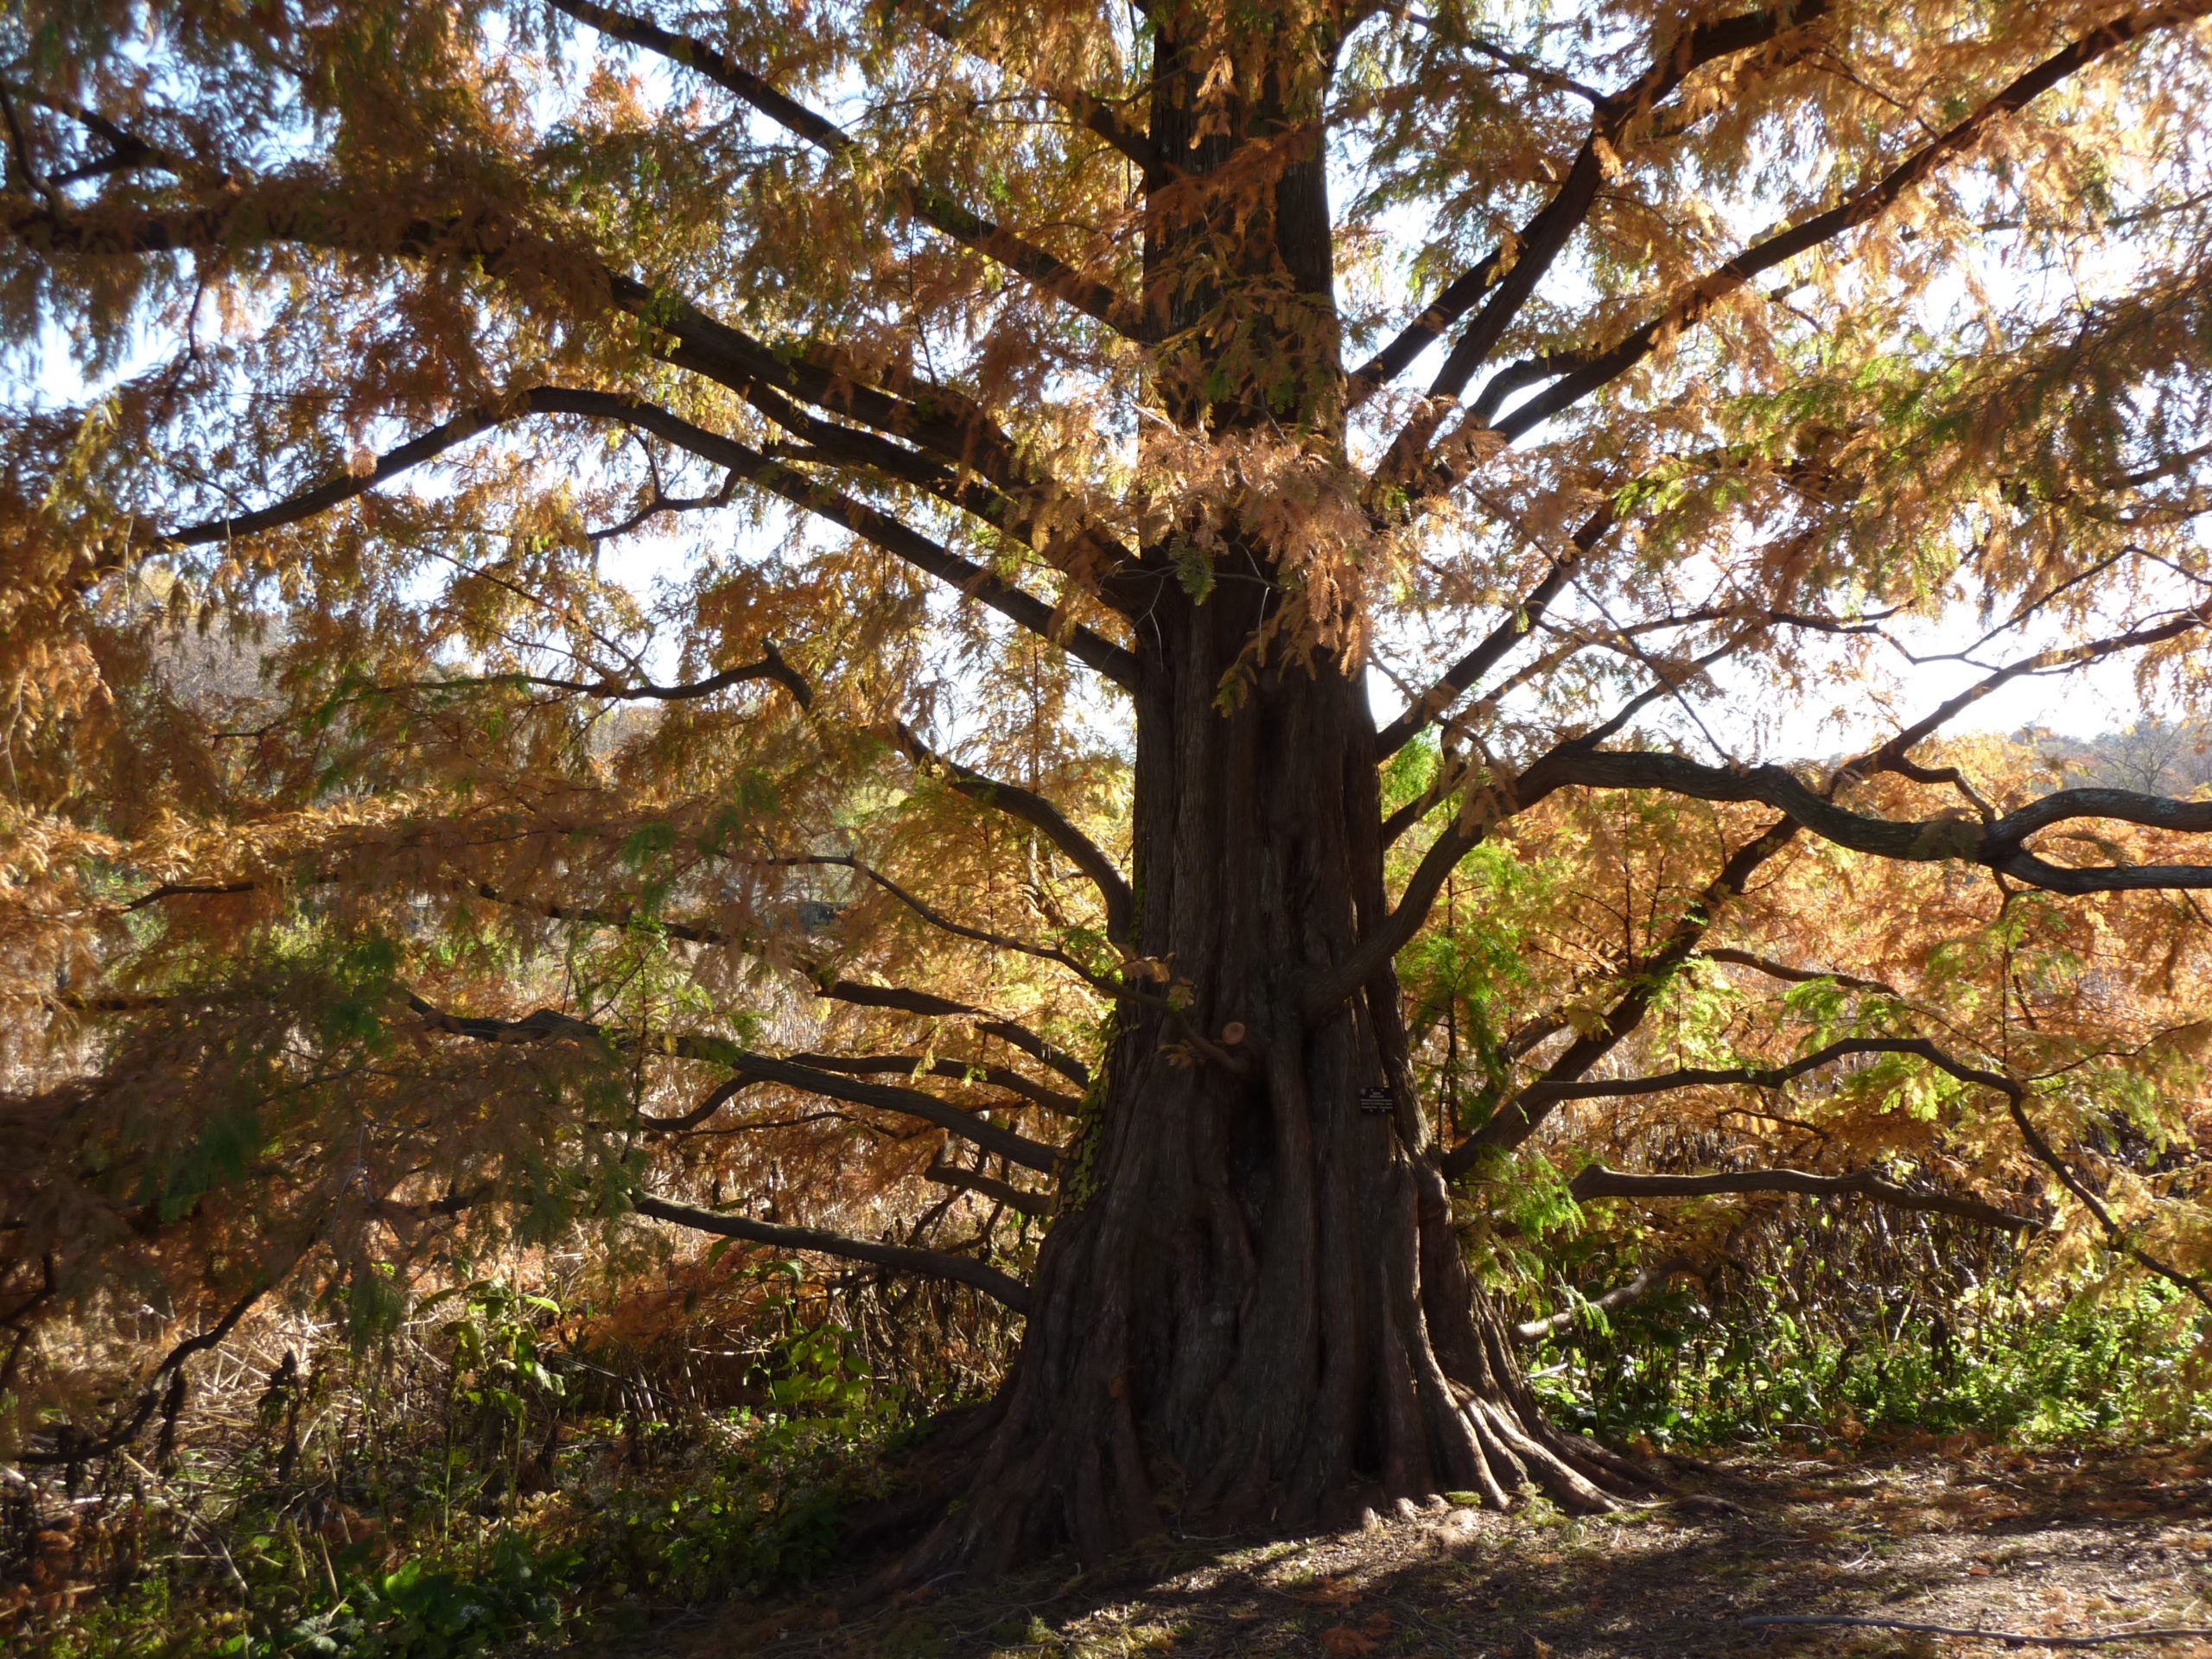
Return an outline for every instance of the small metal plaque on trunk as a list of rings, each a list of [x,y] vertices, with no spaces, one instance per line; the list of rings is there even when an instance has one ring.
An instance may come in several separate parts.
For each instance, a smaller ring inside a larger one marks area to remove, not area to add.
[[[1359,1091],[1358,1104],[1362,1112],[1387,1113],[1394,1109],[1395,1101],[1392,1092],[1388,1087],[1365,1087]]]

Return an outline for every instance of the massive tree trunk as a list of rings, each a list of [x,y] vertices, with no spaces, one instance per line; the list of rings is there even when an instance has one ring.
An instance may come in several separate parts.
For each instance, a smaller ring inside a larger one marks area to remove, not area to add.
[[[1027,1335],[1013,1376],[982,1423],[969,1494],[926,1548],[990,1568],[1067,1543],[1092,1561],[1159,1529],[1167,1511],[1198,1512],[1224,1526],[1326,1524],[1388,1498],[1465,1489],[1502,1506],[1530,1484],[1575,1510],[1600,1510],[1634,1484],[1627,1465],[1547,1426],[1518,1368],[1499,1318],[1465,1271],[1442,1179],[1409,1087],[1395,977],[1386,969],[1344,1004],[1307,1020],[1300,1010],[1306,989],[1346,955],[1383,899],[1371,721],[1358,680],[1332,664],[1269,671],[1237,708],[1217,706],[1222,677],[1249,638],[1256,605],[1226,582],[1211,604],[1162,601],[1140,692],[1135,831],[1142,946],[1195,996],[1179,1014],[1147,1001],[1128,1009],[1065,1179],[1064,1213],[1039,1262]]]
[[[1464,1489],[1502,1507],[1530,1485],[1575,1510],[1601,1510],[1637,1484],[1631,1466],[1546,1424],[1497,1314],[1465,1269],[1443,1177],[1411,1090],[1395,977],[1386,964],[1356,994],[1318,1012],[1306,1004],[1385,910],[1374,725],[1358,664],[1325,648],[1289,654],[1262,629],[1296,627],[1300,573],[1217,496],[1199,571],[1191,536],[1164,537],[1118,598],[1135,632],[1134,853],[1139,952],[1173,976],[1122,1003],[1118,1032],[1063,1179],[1062,1217],[1041,1252],[1025,1345],[1000,1396],[968,1431],[977,1451],[965,1494],[922,1551],[988,1569],[1067,1544],[1093,1561],[1157,1530],[1174,1510],[1228,1526],[1328,1523],[1382,1500]],[[1160,9],[1150,132],[1160,164],[1148,185],[1146,308],[1158,340],[1153,393],[1164,417],[1193,440],[1238,442],[1264,435],[1325,461],[1343,460],[1344,393],[1319,112],[1335,53],[1326,16],[1289,6],[1248,27],[1194,10],[1192,36]]]

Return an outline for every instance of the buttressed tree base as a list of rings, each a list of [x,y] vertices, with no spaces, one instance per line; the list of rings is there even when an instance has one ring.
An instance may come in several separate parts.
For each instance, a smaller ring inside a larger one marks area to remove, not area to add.
[[[1795,1190],[1943,1210],[2194,1287],[2211,1230],[2189,1187],[2127,1176],[2100,1124],[2185,1133],[2203,1014],[2206,801],[2065,779],[1945,738],[1948,723],[2009,683],[2134,666],[2145,707],[2183,719],[2204,690],[2211,186],[2201,132],[2212,3],[1654,4],[902,3],[70,4],[2,22],[6,310],[21,378],[4,423],[0,661],[7,685],[0,989],[10,1000],[0,1296],[17,1456],[79,1465],[142,1433],[190,1364],[264,1295],[321,1294],[370,1332],[423,1273],[500,1240],[707,1234],[955,1281],[1027,1316],[1011,1373],[940,1446],[947,1482],[908,1570],[1113,1554],[1179,1515],[1293,1528],[1444,1490],[1597,1512],[1650,1489],[1637,1466],[1546,1421],[1489,1290],[1484,1194],[1670,1122],[1726,1127],[1719,1168],[1580,1171],[1581,1203]],[[41,1334],[136,1298],[170,1311],[169,1331],[105,1414],[82,1405]]]

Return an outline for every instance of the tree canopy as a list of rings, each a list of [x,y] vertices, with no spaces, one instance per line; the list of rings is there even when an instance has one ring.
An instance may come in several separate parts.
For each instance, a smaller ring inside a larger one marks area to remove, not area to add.
[[[2020,682],[2122,683],[2173,732],[2206,714],[2212,346],[2209,0],[1642,4],[791,3],[71,3],[0,22],[0,289],[14,378],[0,430],[0,1373],[21,1457],[68,1463],[137,1433],[181,1370],[266,1294],[323,1295],[372,1333],[425,1272],[500,1242],[714,1236],[948,1281],[1032,1317],[1024,1385],[1097,1402],[1097,1470],[942,1547],[995,1558],[1133,1535],[1169,1463],[1212,1503],[1265,1515],[1264,1491],[1537,1482],[1593,1505],[1634,1473],[1544,1436],[1489,1325],[1400,1351],[1329,1308],[1484,1303],[1459,1278],[1568,1201],[1637,1209],[1671,1260],[1785,1192],[1937,1211],[2021,1236],[2051,1271],[2147,1274],[2212,1296],[2202,1163],[2212,807],[2200,789],[1952,726]],[[1295,1440],[1291,1396],[1231,1423],[1225,1391],[1274,1367],[1346,1389],[1341,1446]],[[1127,1322],[1127,1368],[1082,1381],[1068,1355],[1092,1319]],[[1038,1471],[1017,1388],[983,1478]],[[1374,1181],[1280,1218],[1356,1146]],[[1280,1250],[1314,1288],[1306,1312],[1262,1315]],[[1417,1294],[1364,1219],[1401,1204]],[[95,1362],[41,1335],[73,1319],[124,1344]],[[1278,1334],[1217,1352],[1205,1320]]]

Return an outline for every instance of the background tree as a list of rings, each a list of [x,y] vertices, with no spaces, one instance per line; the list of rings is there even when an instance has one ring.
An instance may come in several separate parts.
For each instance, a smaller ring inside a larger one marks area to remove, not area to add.
[[[115,1414],[43,1430],[26,1456],[74,1463],[139,1431],[252,1300],[303,1272],[372,1330],[417,1262],[623,1214],[957,1281],[1027,1315],[1004,1388],[945,1442],[951,1496],[919,1559],[998,1564],[1068,1542],[1095,1557],[1154,1529],[1163,1503],[1288,1525],[1445,1487],[1602,1508],[1641,1484],[1635,1467],[1546,1423],[1465,1249],[1469,1204],[1547,1142],[1719,1109],[1790,1163],[1662,1177],[1582,1168],[1567,1192],[1589,1201],[1748,1190],[1848,1192],[2088,1242],[2194,1289],[2208,1239],[2191,1171],[2101,1157],[2120,1125],[2169,1144],[2189,1131],[2204,943],[2185,838],[2212,828],[2212,805],[2106,786],[2044,789],[2027,766],[1929,747],[1986,693],[2121,659],[2175,719],[2202,690],[2205,242],[2203,4],[1376,9],[890,4],[725,10],[552,5],[29,7],[7,24],[7,307],[25,378],[5,431],[10,1041],[7,1384],[28,1402],[68,1384],[33,1342],[41,1321],[151,1306],[174,1320]],[[964,1246],[881,1236],[905,1179],[980,1220]],[[2029,1162],[2028,1216],[1956,1189]],[[1966,668],[1954,696],[1896,668],[1936,658]],[[67,359],[84,389],[41,396],[32,375]]]

